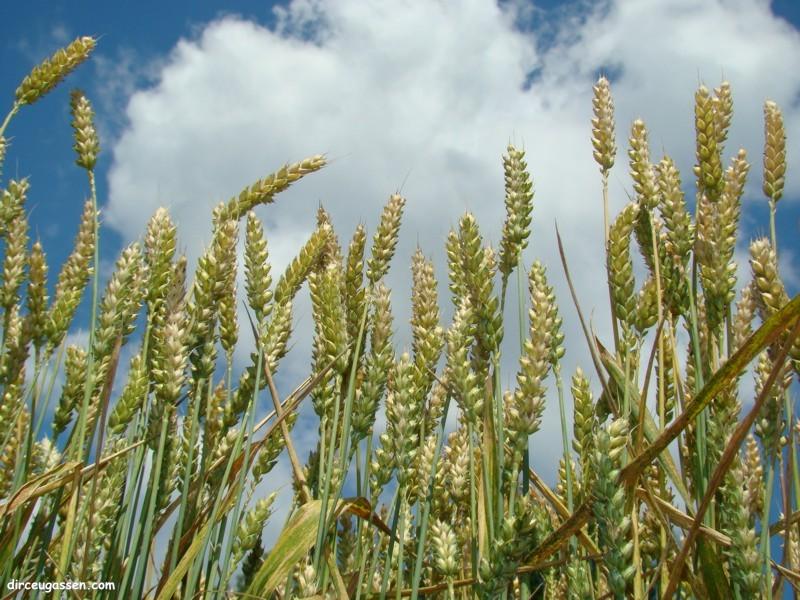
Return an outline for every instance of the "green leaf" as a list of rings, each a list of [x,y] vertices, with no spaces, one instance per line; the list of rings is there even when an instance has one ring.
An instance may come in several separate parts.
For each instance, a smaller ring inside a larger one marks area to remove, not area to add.
[[[697,545],[700,561],[700,566],[699,570],[707,591],[711,600],[724,600],[734,597],[728,580],[722,568],[723,561],[719,555],[718,551],[705,540],[702,538],[697,540]]]
[[[72,461],[59,465],[48,471],[36,477],[31,479],[18,489],[9,500],[0,505],[0,520],[21,506],[65,485],[68,481],[74,478],[76,469],[80,469],[81,463]]]
[[[204,547],[204,543],[207,536],[212,525],[222,517],[231,507],[235,498],[233,492],[236,488],[231,488],[216,514],[212,514],[199,531],[194,537],[191,544],[172,573],[156,596],[156,600],[166,600],[174,596],[181,581],[188,571],[197,555]]]
[[[316,541],[317,530],[322,504],[321,500],[317,499],[309,502],[300,507],[286,526],[251,582],[246,594],[258,597],[266,597],[274,591],[279,584],[285,581],[291,569],[307,555]],[[344,513],[350,513],[357,517],[377,524],[368,501],[363,498],[341,499],[337,504],[334,513],[334,520]],[[387,526],[383,524],[378,526],[383,529]]]

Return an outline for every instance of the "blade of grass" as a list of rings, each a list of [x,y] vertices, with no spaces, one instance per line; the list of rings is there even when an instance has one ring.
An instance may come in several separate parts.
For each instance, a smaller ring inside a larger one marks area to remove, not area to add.
[[[281,582],[285,581],[286,574],[308,553],[316,539],[316,527],[322,507],[321,500],[312,500],[299,508],[290,522],[286,526],[254,577],[245,593],[260,597],[268,597]],[[337,518],[346,512],[359,518],[372,513],[368,503],[362,498],[340,500],[334,508],[333,513]],[[162,597],[166,599],[171,596],[162,593]]]

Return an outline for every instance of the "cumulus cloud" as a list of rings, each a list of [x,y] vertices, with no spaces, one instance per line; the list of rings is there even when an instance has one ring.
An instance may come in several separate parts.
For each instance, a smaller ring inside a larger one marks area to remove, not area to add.
[[[379,2],[296,0],[277,10],[272,28],[231,16],[211,22],[192,39],[182,39],[161,63],[156,85],[132,93],[126,115],[128,125],[114,144],[106,222],[128,240],[139,237],[150,213],[166,204],[180,227],[182,246],[195,258],[210,237],[211,207],[285,163],[324,151],[332,163],[321,172],[308,177],[259,212],[267,226],[273,262],[278,273],[313,229],[318,202],[327,206],[343,243],[360,221],[373,232],[384,200],[401,186],[408,203],[397,257],[390,277],[400,345],[407,344],[410,286],[409,259],[417,243],[434,259],[440,280],[447,280],[443,238],[466,209],[476,213],[488,241],[497,244],[504,214],[501,157],[509,141],[524,146],[536,187],[533,234],[525,262],[540,258],[548,267],[567,326],[567,376],[577,363],[590,367],[557,257],[553,223],[560,225],[580,299],[602,336],[609,332],[604,277],[600,180],[590,147],[591,86],[600,72],[610,75],[616,100],[619,154],[611,182],[611,203],[614,213],[626,202],[631,186],[626,172],[625,141],[631,120],[642,116],[649,125],[653,159],[670,152],[682,170],[684,183],[693,183],[693,92],[700,82],[715,86],[724,77],[732,82],[736,114],[726,152],[730,157],[740,145],[748,149],[754,165],[760,164],[763,101],[767,96],[783,106],[789,142],[789,174],[800,171],[799,70],[785,68],[800,52],[800,33],[772,14],[765,0],[661,1],[577,3],[553,15],[522,1],[499,4],[489,0]],[[542,431],[534,441],[538,466],[553,465],[558,451],[558,410],[549,408]],[[308,366],[309,311],[300,307],[298,344],[283,372],[300,377]],[[513,354],[508,352],[504,381],[513,384]],[[788,197],[799,195],[797,177],[787,181]],[[757,194],[760,168],[753,168],[752,193]]]

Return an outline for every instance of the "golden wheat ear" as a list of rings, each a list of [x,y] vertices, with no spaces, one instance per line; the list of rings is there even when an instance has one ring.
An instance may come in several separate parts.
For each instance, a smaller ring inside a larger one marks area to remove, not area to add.
[[[95,47],[96,41],[95,37],[85,36],[77,39],[64,48],[60,49],[36,66],[22,81],[16,91],[15,95],[16,101],[20,104],[32,104],[56,87],[67,75],[88,58]]]

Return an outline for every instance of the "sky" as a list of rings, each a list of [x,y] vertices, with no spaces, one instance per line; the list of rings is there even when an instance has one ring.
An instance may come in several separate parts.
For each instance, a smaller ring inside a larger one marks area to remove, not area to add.
[[[0,95],[10,108],[16,86],[35,63],[81,34],[100,37],[94,57],[49,96],[20,112],[6,133],[13,138],[3,170],[3,178],[31,177],[29,204],[34,233],[44,243],[53,276],[71,247],[86,190],[85,174],[74,165],[68,104],[69,89],[80,86],[95,105],[102,149],[97,171],[103,221],[102,256],[106,276],[122,245],[138,240],[150,215],[164,204],[178,224],[181,249],[195,259],[209,240],[211,208],[286,163],[324,152],[330,163],[257,212],[266,225],[274,273],[279,273],[312,231],[320,202],[328,209],[343,244],[359,222],[372,234],[388,195],[400,190],[408,200],[397,253],[390,275],[398,351],[410,347],[410,258],[417,245],[435,262],[445,323],[449,318],[444,237],[467,209],[477,215],[485,239],[497,247],[504,215],[502,157],[509,142],[525,148],[535,188],[532,238],[524,260],[545,263],[566,325],[565,378],[580,364],[588,373],[591,367],[557,255],[555,225],[560,229],[580,301],[602,340],[610,336],[604,277],[600,175],[591,155],[590,132],[592,86],[601,73],[610,77],[616,104],[618,157],[611,175],[611,212],[616,215],[631,195],[626,156],[629,127],[636,117],[647,122],[653,161],[668,153],[680,168],[688,200],[693,199],[693,93],[699,84],[716,87],[724,77],[731,82],[735,113],[724,159],[745,147],[752,166],[744,201],[737,257],[742,260],[740,283],[745,279],[748,241],[767,232],[767,202],[761,193],[762,103],[771,98],[784,110],[789,168],[785,196],[779,206],[778,231],[782,274],[792,294],[800,288],[800,243],[800,9],[794,0],[621,0],[553,2],[471,0],[390,2],[295,0],[291,2],[144,2],[130,3],[50,2],[2,3],[0,21],[14,24],[0,42]],[[296,309],[294,348],[281,366],[279,382],[287,391],[306,376],[312,324],[307,301]],[[549,404],[541,432],[533,439],[533,460],[550,478],[560,447],[557,405]],[[294,432],[300,446],[309,449],[317,427],[305,418]],[[516,356],[512,345],[504,355],[503,384],[512,387]],[[244,346],[237,357],[243,366],[250,351]]]

